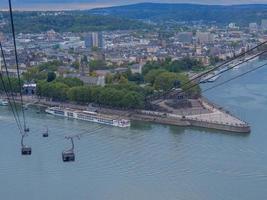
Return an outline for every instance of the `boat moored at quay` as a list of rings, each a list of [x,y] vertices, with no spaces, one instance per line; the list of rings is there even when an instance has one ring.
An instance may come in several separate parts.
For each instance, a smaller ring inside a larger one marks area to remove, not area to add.
[[[9,104],[7,100],[1,99],[0,100],[0,106],[8,106],[8,104]]]
[[[45,112],[53,115],[58,116],[69,118],[86,121],[102,124],[107,125],[123,128],[130,127],[130,121],[125,119],[120,119],[113,117],[105,115],[100,114],[96,112],[76,110],[68,108],[54,107],[50,107],[46,109]]]

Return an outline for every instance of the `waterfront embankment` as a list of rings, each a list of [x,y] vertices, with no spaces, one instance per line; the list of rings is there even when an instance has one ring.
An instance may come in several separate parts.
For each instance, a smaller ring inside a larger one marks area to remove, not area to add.
[[[223,109],[220,106],[216,105],[204,98],[197,99],[198,105],[201,105],[201,112],[197,113],[195,111],[195,107],[191,108],[185,112],[170,110],[165,112],[161,112],[148,110],[119,110],[99,107],[95,107],[100,114],[110,115],[114,118],[123,118],[138,121],[143,121],[163,124],[179,126],[187,127],[191,126],[195,127],[199,127],[239,133],[247,133],[251,132],[249,124],[235,116],[230,113],[230,112]],[[47,107],[58,106],[62,107],[75,109],[80,110],[84,110],[88,109],[88,106],[73,104],[75,103],[66,103],[50,101],[46,99],[42,98],[40,99],[36,97],[32,96],[24,96],[23,98],[26,106],[35,105],[41,107]]]

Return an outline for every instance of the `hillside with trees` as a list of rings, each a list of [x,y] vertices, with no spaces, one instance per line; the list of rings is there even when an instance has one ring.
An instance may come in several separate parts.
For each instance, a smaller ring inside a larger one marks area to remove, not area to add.
[[[267,12],[266,14],[267,5],[260,4],[240,5],[231,5],[227,6],[217,5],[208,5],[186,4],[157,3],[142,3],[138,4],[106,8],[102,8],[94,9],[90,13],[114,16],[131,19],[136,19],[158,21],[166,21],[170,20],[175,21],[197,21],[216,22],[222,24],[227,24],[231,22],[235,22],[242,25],[247,25],[251,22],[257,22],[259,23],[262,18],[267,18]]]
[[[69,11],[59,15],[54,15],[54,12],[46,12],[46,14],[39,12],[14,12],[14,21],[17,33],[38,33],[47,31],[52,29],[58,32],[80,32],[97,31],[120,30],[131,30],[147,28],[150,26],[139,21],[130,19],[125,19],[117,17],[97,15],[90,14],[86,12],[80,11]],[[4,32],[10,32],[10,25],[7,23],[3,29]],[[1,12],[3,16],[8,21],[9,17],[7,12]]]

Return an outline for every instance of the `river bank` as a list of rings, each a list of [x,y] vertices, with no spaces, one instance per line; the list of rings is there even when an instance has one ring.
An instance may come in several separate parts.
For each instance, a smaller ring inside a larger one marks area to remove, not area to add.
[[[168,108],[165,104],[166,112],[160,112],[149,110],[121,110],[99,107],[94,107],[89,109],[95,109],[100,114],[110,115],[113,119],[122,118],[137,121],[143,121],[162,124],[179,126],[186,127],[199,127],[218,130],[225,131],[240,133],[247,133],[251,132],[249,124],[240,119],[233,115],[228,111],[224,110],[219,106],[214,104],[205,98],[200,98],[196,100],[191,100],[195,102],[193,108],[181,109],[175,109],[170,107]],[[88,106],[71,103],[66,103],[50,101],[44,98],[38,98],[35,96],[22,96],[26,107],[33,105],[40,107],[61,107],[74,109],[79,110],[88,110],[89,108]],[[19,97],[15,100],[19,101]]]

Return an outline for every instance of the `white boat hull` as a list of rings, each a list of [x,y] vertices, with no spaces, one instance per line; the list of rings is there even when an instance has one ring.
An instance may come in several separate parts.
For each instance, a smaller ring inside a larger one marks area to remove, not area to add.
[[[54,108],[49,108],[45,110],[46,112],[47,113],[52,115],[64,117],[74,119],[85,121],[102,124],[112,126],[123,128],[130,127],[130,122],[129,120],[119,119],[114,119],[110,117],[106,117],[102,116],[97,113],[94,112],[80,111],[68,109],[63,109],[56,107],[52,107]]]
[[[1,98],[0,102],[0,106],[8,106],[9,103],[7,102],[9,101],[3,100]]]

